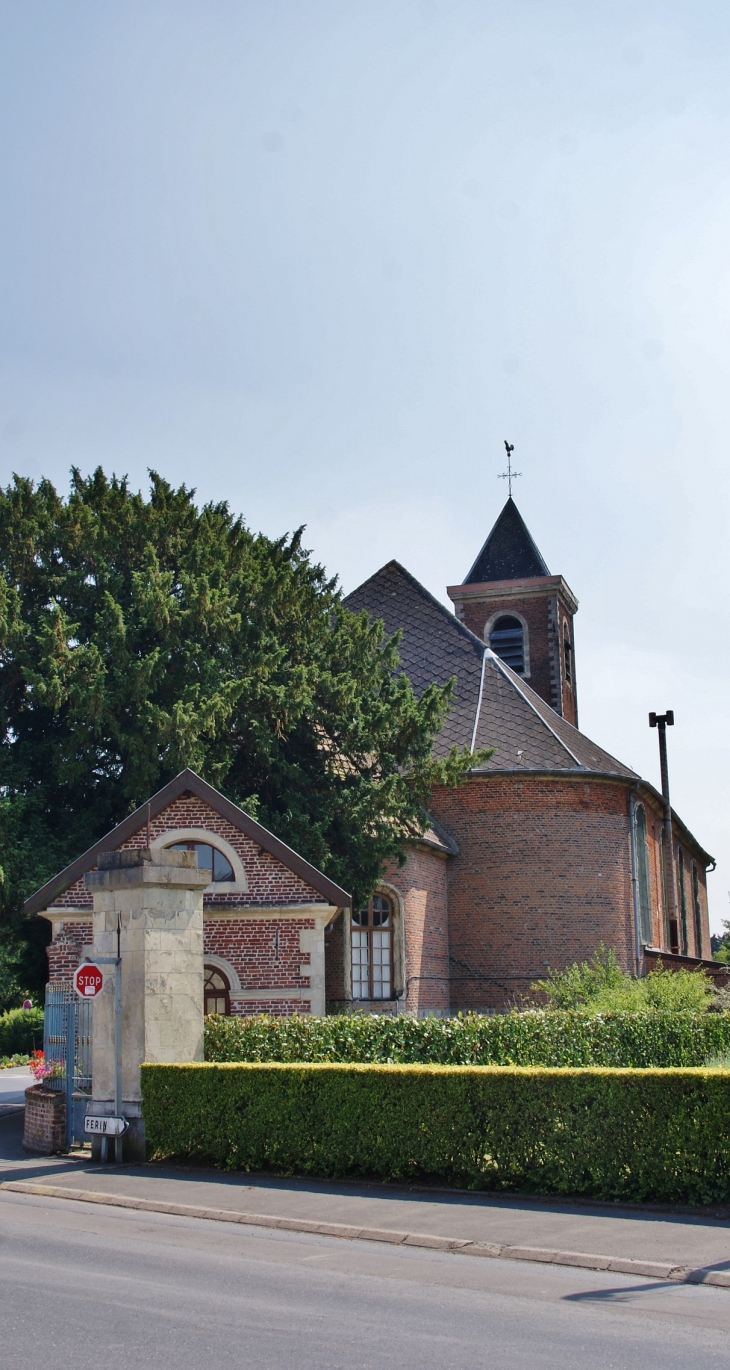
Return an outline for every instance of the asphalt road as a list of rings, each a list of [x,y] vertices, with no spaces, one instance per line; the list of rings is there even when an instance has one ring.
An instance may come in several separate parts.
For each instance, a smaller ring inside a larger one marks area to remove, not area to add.
[[[634,1370],[725,1369],[729,1364],[730,1290],[673,1284],[553,1266],[460,1257],[442,1253],[258,1229],[254,1231],[211,1222],[4,1193],[0,1194],[0,1366],[18,1370],[92,1370],[114,1366],[198,1370],[224,1365],[240,1370],[379,1370],[396,1366],[401,1370],[520,1370]]]

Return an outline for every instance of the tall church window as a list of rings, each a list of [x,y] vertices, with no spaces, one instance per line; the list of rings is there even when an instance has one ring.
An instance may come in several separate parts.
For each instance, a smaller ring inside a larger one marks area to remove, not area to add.
[[[698,873],[696,864],[693,860],[692,865],[692,882],[693,904],[695,927],[695,931],[696,953],[697,957],[702,957],[702,915],[700,898],[699,881]]]
[[[367,1000],[382,1000],[392,998],[393,974],[393,908],[391,900],[383,894],[374,894],[367,904],[352,911],[352,991],[354,999]]]
[[[234,872],[228,859],[216,848],[210,844],[191,840],[187,840],[171,844],[170,850],[183,850],[196,851],[198,855],[198,869],[211,871],[211,883],[231,882],[235,880]]]
[[[685,865],[683,849],[679,845],[677,867],[679,891],[680,918],[681,930],[681,949],[683,956],[688,954],[687,902],[686,898]]]
[[[644,944],[651,945],[653,938],[653,923],[649,861],[647,845],[646,815],[643,805],[637,805],[635,813],[635,825],[639,902],[639,917],[641,937]]]
[[[573,666],[572,665],[572,647],[568,625],[564,624],[564,659],[565,679],[568,686],[572,685]]]
[[[521,622],[512,615],[504,615],[496,620],[490,632],[489,639],[489,646],[500,658],[518,674],[524,674],[524,631]]]
[[[230,1015],[230,988],[227,978],[218,968],[205,964],[204,969],[204,1015],[215,1014]]]

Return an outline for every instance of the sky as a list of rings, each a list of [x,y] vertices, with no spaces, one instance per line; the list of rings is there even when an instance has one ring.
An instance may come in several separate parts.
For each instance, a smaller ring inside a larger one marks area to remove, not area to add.
[[[676,711],[669,741],[673,804],[718,864],[709,880],[712,929],[730,915],[730,729],[726,705],[730,657],[728,577],[730,314],[730,8],[713,0],[579,0],[188,0],[99,3],[0,0],[0,479],[47,476],[65,493],[70,466],[114,471],[146,490],[148,469],[196,488],[200,502],[225,499],[252,529],[276,536],[306,524],[305,544],[348,591],[395,557],[439,597],[462,580],[505,500],[504,439],[515,445],[515,499],[552,573],[563,574],[577,597],[576,660],[581,729],[658,786],[657,733],[648,728],[647,711]]]

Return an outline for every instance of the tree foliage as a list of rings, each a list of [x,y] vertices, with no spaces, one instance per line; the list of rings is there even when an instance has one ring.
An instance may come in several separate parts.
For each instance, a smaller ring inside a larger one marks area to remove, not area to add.
[[[382,626],[347,611],[336,584],[301,546],[301,531],[275,541],[254,533],[222,503],[197,508],[192,490],[174,487],[152,472],[149,500],[99,469],[86,479],[74,469],[69,498],[63,499],[50,482],[16,478],[0,496],[0,835],[5,881],[0,895],[7,915],[16,914],[23,898],[187,765],[219,788],[358,898],[370,893],[387,856],[402,858],[408,837],[420,830],[431,784],[456,784],[480,758],[455,751],[443,761],[432,758],[432,742],[449,706],[450,687],[430,686],[419,699],[399,669],[397,638],[386,639]]]

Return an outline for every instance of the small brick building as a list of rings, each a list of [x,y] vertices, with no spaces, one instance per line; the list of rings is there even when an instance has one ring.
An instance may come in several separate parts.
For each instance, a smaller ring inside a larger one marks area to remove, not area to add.
[[[90,946],[92,899],[83,882],[101,852],[128,847],[193,847],[212,877],[204,896],[205,1011],[241,1014],[313,1012],[354,1003],[363,1010],[447,1014],[461,1009],[503,1009],[549,969],[591,956],[601,942],[615,948],[625,969],[641,975],[661,951],[665,964],[711,964],[705,871],[714,863],[676,813],[671,813],[676,917],[670,916],[664,855],[665,810],[660,793],[579,731],[573,619],[579,604],[562,576],[551,576],[511,497],[464,582],[448,589],[456,614],[441,605],[399,564],[392,560],[349,596],[348,606],[383,621],[388,633],[401,632],[401,662],[416,691],[455,679],[452,706],[434,746],[442,756],[453,746],[494,751],[460,788],[433,791],[428,828],[401,867],[390,863],[366,908],[352,908],[349,896],[191,771],[185,771],[29,900],[25,910],[51,920],[54,935],[48,952],[51,983],[64,985]]]
[[[325,1012],[325,939],[327,926],[351,903],[347,894],[193,772],[187,769],[35,894],[26,904],[26,913],[42,915],[52,923],[52,940],[48,948],[50,984],[66,986],[83,956],[91,953],[93,900],[83,876],[96,869],[99,853],[132,848],[186,848],[198,851],[198,866],[210,868],[211,882],[204,894],[205,1011],[241,1014],[309,1012],[321,1014]]]

